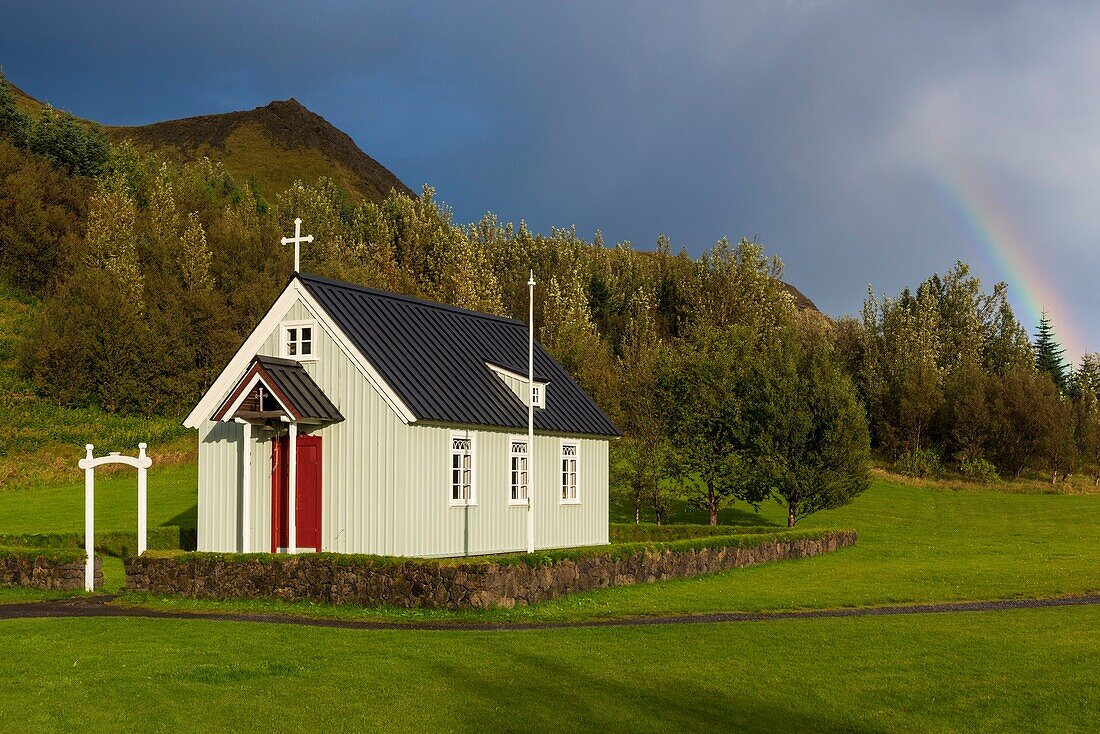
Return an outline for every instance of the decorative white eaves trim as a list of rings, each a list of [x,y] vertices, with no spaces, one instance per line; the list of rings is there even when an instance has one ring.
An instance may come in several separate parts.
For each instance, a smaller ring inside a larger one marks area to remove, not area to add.
[[[489,369],[494,372],[526,383],[528,380],[528,376],[514,372],[491,362],[485,362],[485,366]],[[535,379],[532,384],[545,386],[549,384],[548,382]]]
[[[210,418],[270,335],[278,329],[284,318],[296,302],[301,302],[303,306],[328,332],[339,347],[406,425],[417,420],[415,415],[353,344],[347,336],[295,277],[284,290],[258,325],[248,337],[183,422],[184,427],[199,428],[203,421]]]
[[[238,396],[236,400],[230,405],[222,419],[222,422],[228,422],[234,420],[234,415],[254,388],[259,384],[261,384],[266,387],[270,395],[280,406],[287,415],[294,419],[295,414],[279,398],[276,392],[266,382],[258,372],[257,372]]]

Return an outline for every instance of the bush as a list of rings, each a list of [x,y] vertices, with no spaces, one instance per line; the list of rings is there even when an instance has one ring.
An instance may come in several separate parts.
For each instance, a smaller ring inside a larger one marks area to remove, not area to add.
[[[938,476],[942,471],[942,463],[938,454],[931,450],[907,451],[897,460],[896,467],[899,472],[909,476],[921,478],[929,478]]]
[[[11,548],[23,548],[29,551],[45,549],[71,549],[82,551],[84,544],[83,533],[68,533],[10,534],[0,534],[0,546]],[[136,554],[136,532],[117,532],[96,533],[95,539],[96,553],[113,557],[126,557]],[[177,526],[150,528],[147,534],[147,547],[151,550],[177,550],[181,548],[181,542],[188,533]]]
[[[854,534],[855,530],[843,530],[824,528],[797,530],[773,527],[730,535],[727,528],[727,534],[662,541],[643,541],[616,543],[607,545],[542,550],[531,554],[526,553],[432,558],[384,556],[367,554],[319,553],[308,554],[310,559],[321,558],[334,566],[391,566],[412,565],[417,567],[492,566],[525,565],[536,568],[550,566],[563,561],[594,557],[617,559],[627,558],[639,552],[686,551],[727,548],[752,548],[788,540],[818,540],[838,534]],[[142,557],[157,558],[183,565],[196,561],[209,560],[221,563],[241,563],[257,561],[264,564],[295,564],[302,556],[266,553],[184,552],[169,550],[151,552]],[[707,527],[703,526],[679,526],[684,527]]]
[[[6,547],[2,545],[4,541],[0,540],[0,557],[38,558],[42,557],[50,559],[60,563],[75,563],[85,560],[86,556],[83,551],[67,548]]]
[[[1000,476],[996,466],[986,459],[980,458],[965,460],[959,463],[959,470],[962,476],[968,480],[980,483],[994,483],[1000,481]]]
[[[623,543],[645,541],[669,541],[702,537],[773,533],[779,529],[773,526],[739,526],[719,525],[715,526],[686,524],[666,525],[657,525],[650,523],[611,523],[609,530],[611,543]]]

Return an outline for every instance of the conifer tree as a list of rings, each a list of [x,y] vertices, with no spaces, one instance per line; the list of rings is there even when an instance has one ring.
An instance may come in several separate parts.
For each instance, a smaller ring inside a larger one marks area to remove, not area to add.
[[[1057,341],[1049,316],[1043,310],[1037,332],[1035,344],[1036,365],[1037,369],[1048,374],[1060,390],[1065,390],[1067,381],[1066,366],[1063,357],[1065,351]]]
[[[0,137],[6,137],[17,146],[25,145],[27,119],[18,109],[15,104],[15,100],[9,84],[1,69],[0,72]]]

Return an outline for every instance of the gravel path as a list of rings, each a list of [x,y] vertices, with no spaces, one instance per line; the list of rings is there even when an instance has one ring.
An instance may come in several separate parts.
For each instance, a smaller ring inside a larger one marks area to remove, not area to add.
[[[723,613],[556,622],[474,623],[404,623],[313,618],[289,615],[254,613],[212,613],[164,610],[113,604],[115,596],[76,597],[69,599],[0,605],[0,619],[115,617],[129,617],[285,624],[345,629],[375,630],[492,631],[700,624],[765,621],[788,619],[807,619],[968,612],[982,612],[1100,604],[1100,594],[1080,596],[1034,599],[1011,599],[986,601],[904,605],[762,613]]]

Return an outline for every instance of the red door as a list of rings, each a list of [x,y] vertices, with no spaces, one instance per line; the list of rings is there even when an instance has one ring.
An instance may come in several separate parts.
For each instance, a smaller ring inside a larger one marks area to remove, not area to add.
[[[296,543],[298,548],[321,550],[321,440],[320,436],[300,435],[297,440],[296,523]],[[272,552],[289,547],[288,489],[289,463],[289,440],[284,436],[273,443],[272,504]]]

